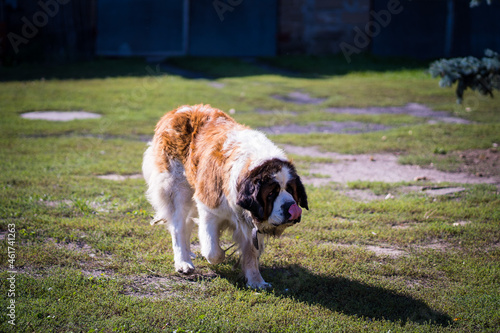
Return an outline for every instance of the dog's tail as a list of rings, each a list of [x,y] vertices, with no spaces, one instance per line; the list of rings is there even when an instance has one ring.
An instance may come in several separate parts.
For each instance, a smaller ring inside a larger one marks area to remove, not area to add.
[[[148,146],[143,156],[142,170],[143,176],[147,184],[149,185],[150,179],[153,172],[152,168],[154,167],[154,157],[152,145],[152,144],[151,140],[147,145]]]

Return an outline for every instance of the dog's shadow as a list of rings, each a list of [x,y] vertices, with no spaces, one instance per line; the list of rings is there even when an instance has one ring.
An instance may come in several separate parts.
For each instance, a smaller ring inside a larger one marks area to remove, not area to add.
[[[451,317],[438,311],[434,310],[422,301],[407,295],[401,294],[381,287],[373,286],[350,279],[339,277],[329,277],[315,274],[297,264],[277,269],[263,267],[262,274],[265,280],[276,286],[275,294],[296,299],[311,304],[319,304],[333,311],[374,319],[383,319],[398,322],[430,323],[445,326],[451,324]]]
[[[379,320],[386,320],[403,323],[412,322],[420,324],[429,323],[434,325],[447,326],[452,322],[451,317],[432,308],[422,301],[409,296],[386,289],[341,277],[332,277],[315,274],[299,265],[289,265],[291,266],[277,268],[261,267],[261,273],[265,280],[273,285],[273,291],[277,296],[287,297],[313,305],[320,305],[333,311],[361,317]],[[239,287],[243,287],[241,277],[236,279],[232,274],[227,275],[222,272],[217,272]]]

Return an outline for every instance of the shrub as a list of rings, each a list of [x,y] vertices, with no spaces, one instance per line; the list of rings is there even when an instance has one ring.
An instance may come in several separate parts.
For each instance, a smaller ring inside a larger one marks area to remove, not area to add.
[[[431,63],[429,70],[433,78],[438,76],[442,77],[439,83],[441,87],[449,87],[458,81],[456,90],[457,102],[459,105],[462,101],[464,91],[468,88],[478,91],[484,95],[489,95],[493,97],[493,89],[500,90],[500,55],[492,50],[486,49],[484,58],[480,59],[471,56],[462,58],[442,59]]]

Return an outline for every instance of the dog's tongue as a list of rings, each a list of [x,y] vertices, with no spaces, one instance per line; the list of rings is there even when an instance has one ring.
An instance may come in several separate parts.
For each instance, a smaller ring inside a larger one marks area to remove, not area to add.
[[[302,210],[297,204],[292,204],[294,205],[290,206],[289,211],[288,211],[291,216],[290,216],[289,220],[295,220],[299,218],[301,216]]]

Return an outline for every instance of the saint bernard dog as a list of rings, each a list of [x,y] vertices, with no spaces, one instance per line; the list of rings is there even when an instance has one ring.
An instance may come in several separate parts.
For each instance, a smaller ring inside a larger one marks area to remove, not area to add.
[[[300,221],[302,212],[299,206],[308,209],[307,194],[294,166],[282,150],[272,143],[263,133],[251,129],[236,122],[223,112],[208,105],[182,106],[164,115],[156,126],[154,137],[144,155],[142,168],[144,177],[148,185],[147,196],[155,211],[155,216],[151,224],[165,223],[171,233],[175,267],[178,272],[188,274],[194,270],[190,248],[190,236],[195,222],[198,226],[201,254],[213,265],[225,260],[225,254],[220,245],[219,239],[223,230],[230,229],[241,254],[240,260],[247,285],[252,288],[267,288],[271,285],[265,282],[259,271],[259,257],[264,249],[264,239],[266,235],[280,236],[285,228]]]

